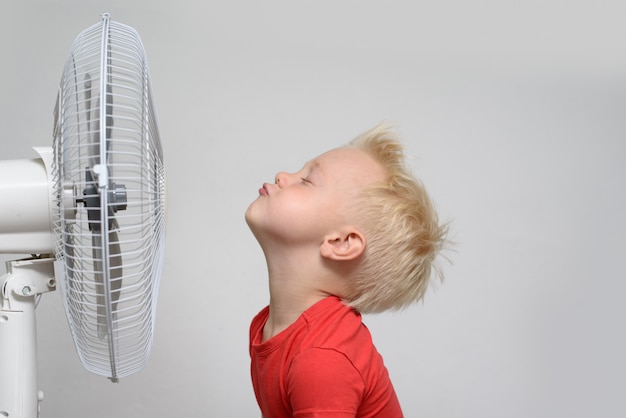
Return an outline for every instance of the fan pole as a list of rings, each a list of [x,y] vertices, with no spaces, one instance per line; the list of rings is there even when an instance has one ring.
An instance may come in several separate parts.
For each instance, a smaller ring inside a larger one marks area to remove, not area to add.
[[[55,290],[56,286],[54,275],[54,258],[33,258],[6,262],[8,272],[0,278],[0,418],[8,417],[23,418],[38,418],[39,404],[43,397],[43,393],[37,389],[37,352],[35,311],[38,299],[41,294]]]

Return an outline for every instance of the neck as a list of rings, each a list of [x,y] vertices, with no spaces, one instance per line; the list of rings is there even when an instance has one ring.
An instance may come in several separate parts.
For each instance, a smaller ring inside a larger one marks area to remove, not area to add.
[[[329,296],[335,294],[328,285],[330,281],[329,274],[323,267],[319,259],[310,259],[294,254],[294,250],[290,249],[289,254],[274,254],[271,258],[265,253],[268,267],[270,298],[269,316],[263,331],[263,340],[268,340],[285,329],[297,320],[305,311],[316,303]]]
[[[270,302],[269,315],[263,331],[263,339],[268,340],[281,332],[287,328],[292,324],[309,308],[330,295],[329,293],[319,292],[312,294],[303,293],[294,288],[285,289],[282,284],[274,285],[270,284]]]

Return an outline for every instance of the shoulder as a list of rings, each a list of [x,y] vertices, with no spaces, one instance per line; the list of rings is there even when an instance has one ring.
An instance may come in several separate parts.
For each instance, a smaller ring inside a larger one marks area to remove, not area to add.
[[[360,314],[344,304],[341,300],[335,297],[329,297],[308,310],[302,315],[306,325],[306,330],[303,330],[301,347],[303,350],[314,347],[334,349],[351,358],[365,347],[372,345],[371,335],[363,322]]]
[[[294,411],[315,410],[322,408],[327,411],[356,412],[364,396],[365,384],[359,371],[346,355],[336,350],[325,348],[311,348],[301,352],[293,358],[287,372],[285,382],[287,394]]]

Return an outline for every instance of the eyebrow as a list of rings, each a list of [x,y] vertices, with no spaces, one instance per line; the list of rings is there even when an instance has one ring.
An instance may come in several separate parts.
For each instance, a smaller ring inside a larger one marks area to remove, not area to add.
[[[323,177],[322,172],[322,170],[319,170],[321,166],[319,162],[316,160],[311,160],[305,164],[303,168],[308,170],[308,175],[311,175],[314,171],[319,173],[321,173],[317,175]]]
[[[319,162],[316,160],[310,160],[303,165],[302,169],[307,169],[311,171],[315,169],[318,169],[320,166]]]

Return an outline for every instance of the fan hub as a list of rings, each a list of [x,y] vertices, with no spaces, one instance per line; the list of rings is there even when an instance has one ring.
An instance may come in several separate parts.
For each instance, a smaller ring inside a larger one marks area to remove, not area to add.
[[[112,230],[114,216],[118,211],[127,209],[127,197],[126,186],[122,184],[117,184],[108,179],[107,187],[100,187],[100,178],[97,183],[93,177],[91,169],[87,168],[85,172],[85,180],[87,185],[83,191],[83,198],[76,201],[83,203],[87,209],[90,231],[101,231],[101,197],[103,192],[106,193],[107,198],[108,226]]]

